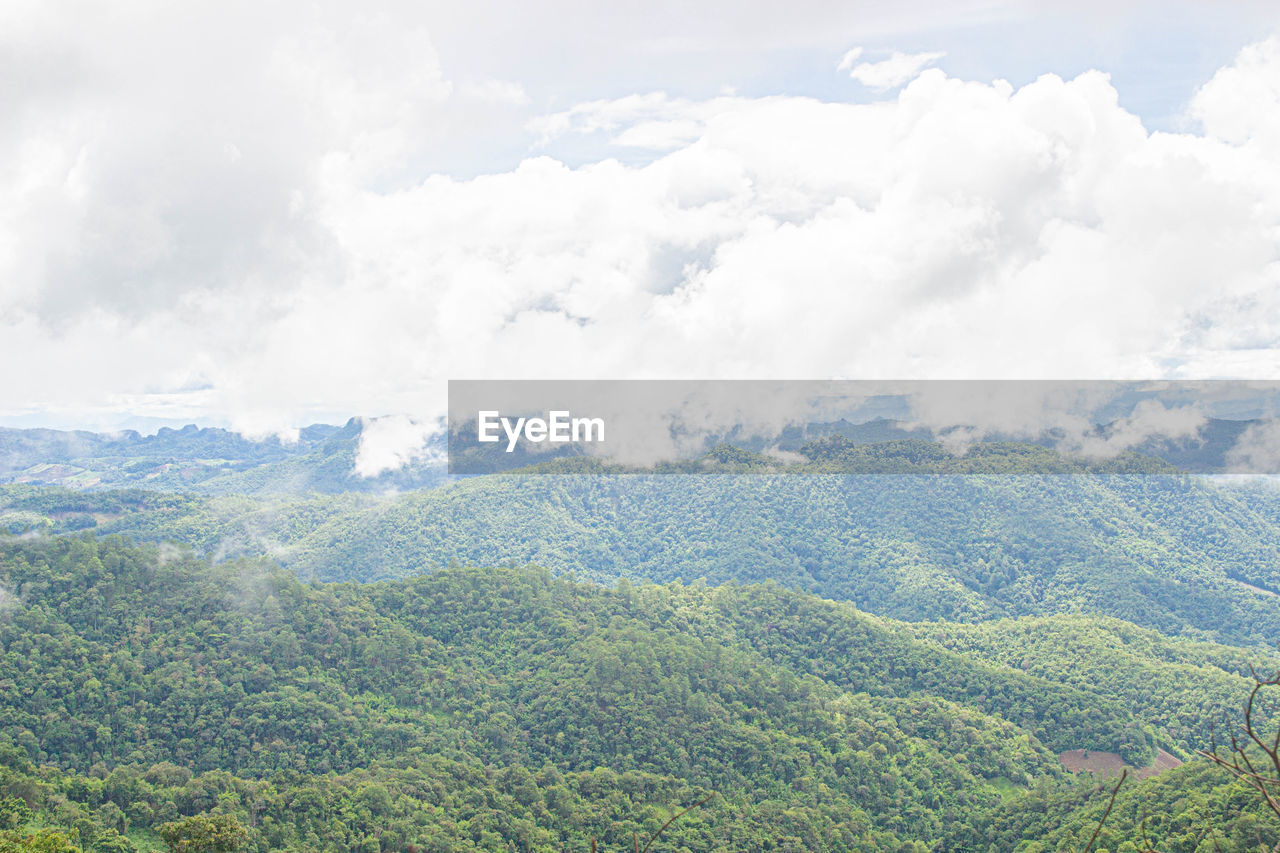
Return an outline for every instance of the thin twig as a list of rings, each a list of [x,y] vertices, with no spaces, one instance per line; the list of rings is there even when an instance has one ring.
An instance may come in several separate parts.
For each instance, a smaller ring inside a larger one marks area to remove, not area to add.
[[[713,792],[703,799],[686,808],[668,820],[650,839],[640,853],[648,853],[650,847],[658,837],[662,835],[670,825],[683,816],[694,809],[700,807],[710,801],[716,794]]]
[[[715,796],[714,791],[707,796],[684,809],[667,820],[655,834],[651,837],[643,848],[639,847],[638,833],[633,832],[633,853],[647,853],[654,842],[677,820],[694,809],[703,806]],[[597,853],[597,839],[593,837],[591,841],[591,853]]]
[[[1093,848],[1108,817],[1111,812],[1120,789],[1127,777],[1128,771],[1126,767],[1122,772],[1121,776],[1112,791],[1106,808],[1098,823],[1090,840],[1083,853],[1089,853]]]

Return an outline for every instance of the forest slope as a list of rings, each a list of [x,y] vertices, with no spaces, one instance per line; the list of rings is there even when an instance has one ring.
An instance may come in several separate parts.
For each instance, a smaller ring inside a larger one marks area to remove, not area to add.
[[[307,578],[368,580],[403,576],[453,564],[534,565],[607,583],[619,578],[751,583],[770,579],[895,618],[970,621],[1071,612],[1111,616],[1171,634],[1245,645],[1270,646],[1280,641],[1280,519],[1271,494],[1182,477],[1103,475],[540,475],[490,475],[383,499],[353,495],[285,499],[136,497],[134,508],[83,525],[144,539],[182,541],[210,554],[267,554]],[[110,496],[10,489],[0,492],[1,514],[12,530],[48,522],[54,530],[73,509]]]
[[[514,844],[549,852],[599,836],[621,840],[618,826],[653,829],[664,809],[717,790],[718,800],[671,837],[691,849],[886,849],[908,842],[963,851],[998,835],[1032,840],[1068,822],[1097,795],[1066,785],[1053,752],[1067,747],[1119,751],[1134,763],[1146,761],[1159,734],[1116,684],[1100,691],[1004,666],[977,640],[971,652],[956,651],[947,626],[910,627],[779,586],[619,585],[616,590],[552,577],[543,570],[462,568],[374,584],[308,584],[258,561],[210,562],[177,552],[88,537],[64,536],[0,544],[0,729],[15,745],[0,783],[23,790],[64,827],[82,823],[82,838],[130,826],[141,841],[163,819],[213,810],[239,816],[257,848],[314,849],[332,837],[352,851],[379,833],[462,851]],[[1227,648],[1150,640],[1132,653],[1152,666],[1168,658],[1230,668],[1237,663]],[[1052,674],[1063,666],[1048,645],[1029,650]],[[1058,809],[1051,827],[1012,804]],[[26,761],[58,765],[40,775]]]
[[[850,838],[874,831],[888,838],[932,839],[1000,802],[1000,786],[1059,774],[1055,758],[1034,735],[996,717],[925,694],[907,694],[919,709],[904,730],[894,701],[844,689],[773,663],[742,644],[659,624],[647,611],[691,608],[694,623],[711,604],[707,589],[686,599],[658,587],[613,592],[518,570],[458,570],[386,584],[311,586],[253,563],[209,564],[94,539],[60,538],[4,546],[0,582],[7,591],[2,638],[0,727],[33,759],[76,769],[169,762],[198,771],[230,770],[259,778],[281,771],[346,772],[407,756],[438,756],[472,766],[582,773],[605,767],[714,789],[752,809],[777,801],[789,809],[818,809],[805,822],[821,826],[821,809],[839,806]],[[1100,748],[1121,749],[1136,723],[1114,715],[1082,722],[1076,738]]]

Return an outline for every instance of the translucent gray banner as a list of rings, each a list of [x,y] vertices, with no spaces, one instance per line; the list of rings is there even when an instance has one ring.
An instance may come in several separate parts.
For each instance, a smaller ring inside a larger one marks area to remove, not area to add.
[[[668,380],[454,380],[449,383],[449,471],[461,475],[520,470],[526,473],[864,473],[868,474],[953,473],[1147,473],[1280,474],[1280,381],[878,381]]]

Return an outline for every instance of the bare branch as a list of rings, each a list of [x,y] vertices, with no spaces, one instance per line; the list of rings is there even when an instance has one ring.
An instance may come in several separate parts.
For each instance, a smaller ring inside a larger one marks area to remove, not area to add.
[[[1254,684],[1244,705],[1244,721],[1241,729],[1247,739],[1239,738],[1234,730],[1230,734],[1230,750],[1224,755],[1220,752],[1215,732],[1211,729],[1210,750],[1198,750],[1198,754],[1208,759],[1256,791],[1274,814],[1280,818],[1280,727],[1273,736],[1263,731],[1262,726],[1256,719],[1264,689],[1280,685],[1280,671],[1265,679],[1250,665]],[[1251,754],[1256,748],[1271,766],[1257,766]]]
[[[704,805],[714,798],[715,793],[713,792],[701,800],[687,807],[667,820],[648,841],[643,848],[640,847],[638,833],[633,832],[633,853],[647,853],[655,841],[676,821],[691,811]],[[597,839],[591,838],[591,853],[597,853]]]
[[[640,853],[648,853],[650,847],[667,829],[674,822],[689,812],[704,805],[712,799],[716,794],[713,792],[703,799],[686,808],[669,819],[648,841]]]
[[[1106,808],[1098,823],[1090,840],[1083,853],[1090,853],[1099,836],[1102,829],[1114,806],[1116,798],[1128,775],[1128,770],[1127,768],[1122,771],[1121,776],[1112,791]]]

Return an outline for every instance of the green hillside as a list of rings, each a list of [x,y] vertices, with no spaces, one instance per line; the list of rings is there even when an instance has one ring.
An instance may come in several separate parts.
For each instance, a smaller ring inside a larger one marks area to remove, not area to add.
[[[596,836],[626,840],[617,826],[651,827],[665,809],[716,790],[718,800],[671,835],[672,849],[806,849],[882,849],[910,842],[956,850],[993,831],[1013,802],[1044,790],[1071,790],[1052,752],[1072,748],[1115,751],[1144,764],[1160,734],[1143,708],[1127,710],[1115,685],[1099,691],[1061,676],[1062,661],[1040,648],[1052,679],[1000,665],[989,653],[945,650],[960,626],[906,626],[779,586],[621,585],[614,590],[519,569],[458,569],[378,584],[307,584],[254,560],[220,563],[113,540],[59,537],[8,543],[1,547],[0,729],[18,750],[5,753],[10,790],[37,785],[31,798],[85,839],[111,825],[141,838],[166,819],[215,810],[239,816],[255,849],[314,849],[326,822],[342,824],[340,849],[356,849],[372,832],[439,841],[438,849],[555,849]],[[1231,649],[1153,640],[1132,654],[1154,670],[1174,647],[1189,661],[1233,667]],[[1183,715],[1219,713],[1190,699]],[[25,761],[62,768],[37,773]]]
[[[0,522],[14,532],[90,528],[148,540],[181,542],[213,556],[267,554],[307,578],[371,580],[403,576],[453,564],[495,565],[530,564],[607,583],[619,577],[750,582],[769,579],[897,618],[971,621],[1073,612],[1107,615],[1172,634],[1244,645],[1272,645],[1280,638],[1280,513],[1272,491],[1164,475],[511,475],[489,476],[383,498],[361,495],[183,497],[155,492],[87,492],[0,486]]]
[[[697,617],[711,612],[712,591],[676,595],[661,587],[613,592],[516,570],[461,570],[389,584],[312,587],[251,563],[207,564],[94,540],[58,539],[6,547],[2,580],[15,602],[3,626],[5,703],[0,723],[32,759],[90,773],[94,765],[175,763],[199,771],[340,773],[409,756],[441,755],[479,767],[555,768],[564,773],[609,769],[674,777],[756,806],[775,801],[803,811],[815,797],[841,808],[855,837],[868,828],[900,838],[940,838],[952,824],[1001,802],[1000,785],[1058,773],[1055,759],[1033,736],[978,711],[956,712],[938,696],[912,696],[934,719],[913,719],[911,734],[899,727],[897,705],[778,666],[741,643],[662,626],[654,615],[687,608]],[[1106,719],[1079,729],[1077,738],[1100,748],[1121,748],[1126,721]],[[974,753],[963,760],[948,754],[931,729],[949,720]]]
[[[1107,696],[1139,715],[1164,735],[1173,751],[1208,748],[1213,724],[1222,732],[1222,721],[1241,707],[1251,688],[1250,665],[1267,672],[1280,670],[1280,655],[1167,637],[1116,619],[1064,615],[999,621],[971,625],[955,623],[917,623],[909,626],[912,634],[970,658],[1015,668],[1029,675],[1085,689]]]
[[[1115,780],[1098,783],[1085,779],[1073,786],[1044,786],[999,808],[970,837],[954,839],[955,849],[1013,851],[1020,853],[1050,853],[1085,850],[1095,831],[1098,835],[1093,849],[1118,853],[1142,853],[1151,849],[1173,853],[1208,851],[1227,853],[1264,853],[1280,843],[1280,826],[1257,793],[1206,761],[1196,761],[1142,781],[1126,781],[1099,831]]]
[[[616,474],[583,459],[553,463],[560,473],[490,475],[387,496],[347,490],[329,474],[350,476],[351,436],[325,436],[319,449],[208,477],[193,491],[0,485],[0,852],[74,845],[92,851],[163,850],[175,832],[227,831],[251,850],[587,850],[593,837],[620,851],[711,791],[717,796],[669,829],[658,850],[746,850],[1079,851],[1100,820],[1108,785],[1066,772],[1057,754],[1078,751],[1144,768],[1161,748],[1188,764],[1126,785],[1101,837],[1109,851],[1136,849],[1144,825],[1160,849],[1251,851],[1280,842],[1280,829],[1251,793],[1195,757],[1213,731],[1238,719],[1251,667],[1280,669],[1280,493],[1266,483],[1118,471],[1133,459],[1100,470],[1025,474],[1025,465],[1059,464],[1045,448],[993,444],[962,461],[920,441],[811,444],[807,473],[778,474],[776,459],[724,449],[699,462],[705,473]],[[333,489],[277,490],[286,475]],[[890,462],[905,466],[900,475],[851,473]]]
[[[1101,475],[954,475],[948,476],[770,475],[494,475],[383,499],[354,495],[271,500],[139,498],[136,508],[98,524],[96,529],[148,539],[184,542],[210,554],[268,554],[305,577],[366,580],[399,577],[453,564],[495,565],[530,564],[607,583],[619,578],[749,583],[769,579],[896,618],[974,621],[1069,612],[1109,615],[1171,634],[1245,645],[1268,645],[1280,640],[1280,517],[1257,492],[1185,477]],[[0,519],[51,518],[60,497],[11,489],[0,496]],[[88,496],[66,491],[67,507],[79,507]]]

